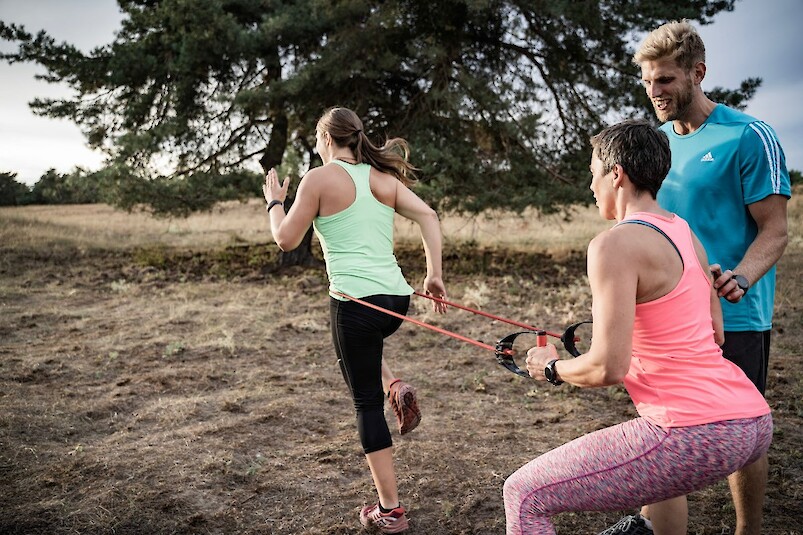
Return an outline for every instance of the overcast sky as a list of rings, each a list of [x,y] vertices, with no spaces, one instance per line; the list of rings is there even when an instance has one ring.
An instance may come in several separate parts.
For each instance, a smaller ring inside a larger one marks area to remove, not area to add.
[[[706,44],[708,72],[703,87],[708,89],[718,86],[734,88],[746,77],[762,77],[764,83],[746,111],[770,124],[776,131],[786,154],[788,168],[803,170],[803,108],[800,103],[803,92],[803,32],[800,27],[803,16],[803,0],[737,0],[734,12],[719,13],[712,25],[697,26]],[[95,170],[101,166],[103,156],[88,149],[78,128],[68,121],[42,118],[32,114],[27,104],[35,97],[58,97],[68,94],[65,88],[35,80],[33,75],[44,70],[32,64],[8,64],[0,61],[0,171],[16,172],[18,180],[32,185],[50,167],[64,174],[77,166]],[[58,41],[67,41],[86,51],[112,41],[121,19],[115,0],[0,0],[0,21],[24,25],[30,33],[43,29]],[[0,43],[0,50],[11,51],[8,43]]]

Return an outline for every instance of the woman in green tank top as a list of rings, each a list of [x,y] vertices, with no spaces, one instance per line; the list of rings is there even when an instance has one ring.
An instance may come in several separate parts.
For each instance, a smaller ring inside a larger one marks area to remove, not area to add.
[[[340,368],[354,402],[360,439],[378,494],[378,503],[362,508],[359,519],[364,526],[375,526],[385,533],[398,533],[408,528],[406,512],[399,499],[392,455],[392,441],[384,413],[385,391],[397,417],[401,435],[411,430],[420,422],[414,388],[395,377],[383,360],[383,340],[400,326],[402,320],[344,298],[341,294],[357,298],[400,314],[406,314],[413,289],[404,278],[393,253],[393,220],[396,213],[420,225],[428,271],[422,288],[434,297],[447,298],[442,276],[442,237],[437,214],[408,188],[415,182],[414,168],[407,160],[409,152],[406,141],[399,138],[389,139],[380,147],[373,145],[363,131],[363,124],[354,112],[345,108],[332,108],[324,113],[316,127],[316,148],[325,165],[309,171],[300,182],[291,208],[286,215],[283,207],[290,180],[286,178],[280,183],[274,169],[268,172],[263,190],[267,203],[273,237],[283,252],[298,246],[312,224],[321,243],[330,283],[330,316],[332,337]],[[435,302],[436,312],[445,313],[446,306]]]

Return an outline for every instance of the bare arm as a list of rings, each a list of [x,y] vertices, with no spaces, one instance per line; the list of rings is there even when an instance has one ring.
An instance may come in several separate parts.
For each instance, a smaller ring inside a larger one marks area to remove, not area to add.
[[[588,250],[588,275],[593,297],[593,343],[588,352],[574,359],[558,361],[556,370],[561,380],[582,387],[596,387],[616,384],[622,381],[629,368],[632,351],[632,340],[638,279],[637,269],[630,256],[621,252],[626,248],[620,232],[617,237],[607,232],[592,240]],[[528,353],[527,368],[533,378],[544,379],[543,369],[549,361],[558,357],[554,345],[549,344],[545,347],[532,348]]]
[[[755,203],[748,205],[748,210],[758,226],[758,233],[738,265],[721,273],[715,282],[720,297],[724,297],[731,302],[738,302],[745,294],[732,279],[734,273],[744,275],[751,285],[760,279],[780,259],[788,243],[787,224],[787,197],[780,195],[771,195]]]
[[[710,301],[710,311],[712,319],[712,325],[714,332],[714,338],[717,345],[721,346],[724,342],[724,323],[721,303],[714,284],[716,277],[710,270],[707,274],[709,279],[712,283]],[[694,247],[700,266],[708,266],[708,261],[707,252],[697,236],[692,231],[692,238]]]
[[[420,229],[425,253],[427,268],[427,275],[424,282],[424,290],[435,297],[446,298],[446,291],[442,276],[442,237],[439,219],[437,213],[409,189],[400,182],[397,183],[395,211],[401,215],[417,223]],[[435,310],[439,312],[445,312],[445,305],[435,303]]]
[[[721,303],[716,290],[712,285],[711,294],[711,308],[712,324],[714,331],[714,338],[717,345],[721,346],[725,343],[724,330],[724,322]]]
[[[316,183],[315,169],[306,174],[300,183],[291,209],[285,215],[284,206],[276,206],[269,213],[272,233],[277,244],[282,251],[289,251],[298,247],[318,212],[320,196]],[[263,191],[266,201],[276,200],[285,201],[290,180],[287,176],[280,185],[275,170],[271,169],[267,175]]]

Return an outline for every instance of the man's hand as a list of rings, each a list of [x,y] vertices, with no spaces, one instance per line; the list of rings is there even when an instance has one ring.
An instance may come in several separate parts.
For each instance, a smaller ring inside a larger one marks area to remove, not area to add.
[[[736,303],[740,301],[746,292],[740,288],[734,278],[735,274],[730,270],[723,271],[719,264],[713,264],[708,267],[714,277],[713,285],[716,290],[719,297],[723,297],[728,301],[732,303]]]

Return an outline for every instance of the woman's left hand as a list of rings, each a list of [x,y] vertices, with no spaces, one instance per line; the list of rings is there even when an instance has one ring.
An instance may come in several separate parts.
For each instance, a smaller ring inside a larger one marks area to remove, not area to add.
[[[277,200],[283,203],[286,199],[290,178],[286,177],[281,185],[279,182],[278,176],[274,168],[271,168],[268,172],[265,179],[265,184],[263,184],[263,192],[266,202],[269,203],[273,200]]]
[[[559,358],[556,347],[550,343],[545,346],[540,346],[529,349],[527,353],[526,366],[530,376],[534,379],[541,381],[546,381],[544,371],[547,364],[551,361]]]
[[[424,282],[424,289],[426,294],[443,300],[447,298],[445,286],[441,278],[437,277],[427,276]],[[447,309],[447,305],[441,302],[433,301],[433,310],[436,312],[441,314],[445,313]]]

